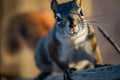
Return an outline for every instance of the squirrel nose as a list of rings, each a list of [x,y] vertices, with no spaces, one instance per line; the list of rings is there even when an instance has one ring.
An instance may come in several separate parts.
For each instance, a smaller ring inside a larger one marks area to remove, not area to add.
[[[71,15],[69,18],[70,23],[69,27],[72,28],[76,27],[76,24],[75,24],[73,16]]]
[[[69,27],[72,28],[76,27],[76,23],[75,25],[74,21],[71,21]]]

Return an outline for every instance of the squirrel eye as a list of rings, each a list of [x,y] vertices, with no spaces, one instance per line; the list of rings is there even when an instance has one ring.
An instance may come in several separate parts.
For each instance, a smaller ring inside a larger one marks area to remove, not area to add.
[[[83,12],[84,11],[80,10],[80,15],[83,16]]]
[[[81,8],[80,9],[79,7],[78,12],[81,16],[83,16],[83,12]]]
[[[62,19],[60,17],[56,17],[57,22],[60,22]]]

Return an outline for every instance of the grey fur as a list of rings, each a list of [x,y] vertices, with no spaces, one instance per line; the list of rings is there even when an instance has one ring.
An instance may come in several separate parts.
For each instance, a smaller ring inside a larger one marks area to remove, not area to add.
[[[89,42],[88,41],[89,39],[87,38],[91,35],[88,35],[90,31],[89,32],[89,28],[91,28],[84,18],[84,17],[79,14],[78,9],[82,9],[79,7],[78,7],[74,1],[72,1],[64,3],[58,5],[58,3],[55,2],[54,4],[53,2],[55,1],[53,0],[52,2],[55,6],[55,3],[57,4],[57,9],[55,9],[52,7],[51,7],[54,12],[55,16],[55,19],[57,13],[61,15],[61,19],[59,19],[60,23],[58,24],[57,20],[52,30],[44,37],[40,40],[36,49],[35,56],[35,61],[37,65],[42,71],[43,72],[49,72],[53,70],[57,70],[58,68],[64,71],[64,70],[70,66],[67,66],[71,63],[73,63],[77,64],[77,62],[78,62],[85,59],[85,60],[89,60],[94,66],[96,64],[95,61],[94,57],[95,53],[93,49],[94,48],[88,49],[86,48],[89,46],[91,46]],[[68,33],[73,29],[71,27],[70,29],[71,21],[71,17],[72,19],[72,20],[76,26],[75,32],[71,34],[72,33]],[[54,67],[56,67],[55,64],[57,64],[57,68]]]

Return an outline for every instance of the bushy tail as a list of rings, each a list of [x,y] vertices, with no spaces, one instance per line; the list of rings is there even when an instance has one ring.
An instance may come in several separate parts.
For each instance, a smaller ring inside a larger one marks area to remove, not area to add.
[[[39,36],[37,32],[35,31],[35,27],[31,27],[33,26],[28,24],[31,24],[26,22],[28,21],[24,18],[27,16],[23,15],[18,15],[14,17],[10,20],[8,28],[8,32],[7,35],[8,33],[7,42],[7,46],[9,50],[9,51],[13,51],[17,50],[21,47],[20,40],[21,39],[23,39],[27,41],[31,47],[34,47],[37,40],[38,40]]]

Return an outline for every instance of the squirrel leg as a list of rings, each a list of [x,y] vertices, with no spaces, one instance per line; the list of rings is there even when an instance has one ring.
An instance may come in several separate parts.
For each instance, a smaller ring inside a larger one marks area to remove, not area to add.
[[[69,68],[65,70],[64,73],[64,80],[73,80],[70,75],[72,72],[73,74],[73,71],[77,70],[74,68]]]

